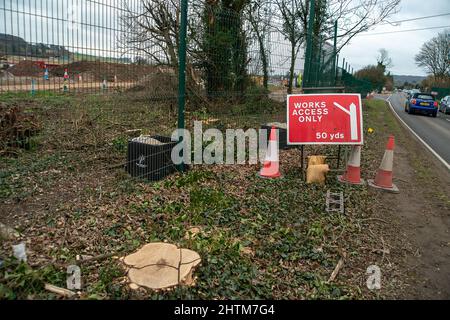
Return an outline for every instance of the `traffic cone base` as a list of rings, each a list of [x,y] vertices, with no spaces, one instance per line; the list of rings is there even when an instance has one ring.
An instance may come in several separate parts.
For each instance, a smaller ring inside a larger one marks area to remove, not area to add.
[[[266,162],[264,165],[264,166],[258,174],[258,176],[262,178],[269,179],[282,178],[282,176],[279,169],[279,163],[273,162]]]
[[[270,177],[261,175],[261,173],[257,173],[257,176],[260,178],[268,180],[282,179],[284,178],[283,175],[280,174],[276,176]]]
[[[385,153],[383,157],[382,162],[377,172],[375,179],[371,180],[368,180],[368,183],[371,187],[395,193],[399,193],[399,190],[397,186],[393,184],[393,165],[394,155],[395,141],[394,136],[390,136],[386,148]]]
[[[394,193],[398,193],[400,192],[398,187],[394,184],[393,183],[391,187],[385,187],[379,186],[375,184],[375,180],[371,179],[368,180],[368,185],[371,187],[382,190],[388,191]]]
[[[354,146],[348,161],[346,172],[344,174],[337,177],[339,182],[344,183],[355,185],[364,185],[365,183],[363,179],[361,179],[360,158],[361,160],[361,146]]]
[[[349,184],[354,185],[365,185],[365,181],[362,179],[361,178],[359,182],[351,182],[346,180],[345,175],[341,175],[337,176],[338,181],[341,183]]]

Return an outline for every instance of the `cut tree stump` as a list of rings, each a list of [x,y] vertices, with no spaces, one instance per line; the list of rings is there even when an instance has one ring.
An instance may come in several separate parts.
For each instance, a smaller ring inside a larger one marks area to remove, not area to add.
[[[179,285],[191,285],[193,282],[193,271],[196,266],[200,264],[201,258],[197,252],[191,250],[180,248],[172,244],[164,243],[152,243],[146,245],[136,252],[124,258],[123,261],[130,268],[128,272],[128,277],[131,283],[130,288],[143,287],[155,290],[166,289]]]

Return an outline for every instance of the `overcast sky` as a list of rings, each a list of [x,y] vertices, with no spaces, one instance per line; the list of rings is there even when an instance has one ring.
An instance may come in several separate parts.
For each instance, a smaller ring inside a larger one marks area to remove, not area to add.
[[[401,23],[401,26],[381,25],[353,39],[349,45],[342,49],[342,54],[355,70],[359,69],[367,65],[376,63],[377,51],[381,48],[388,50],[394,65],[391,69],[392,73],[398,75],[417,75],[421,76],[426,75],[424,70],[416,66],[414,58],[424,43],[445,29],[439,29],[409,32],[378,35],[368,35],[372,33],[387,32],[450,25],[450,15],[446,16]],[[402,0],[399,12],[391,17],[388,21],[395,21],[446,13],[450,13],[450,0]]]

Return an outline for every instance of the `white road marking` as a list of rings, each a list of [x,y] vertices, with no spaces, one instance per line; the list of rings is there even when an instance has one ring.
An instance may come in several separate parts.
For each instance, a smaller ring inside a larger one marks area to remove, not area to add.
[[[441,162],[443,163],[446,168],[450,171],[450,164],[448,163],[430,146],[409,126],[397,113],[389,100],[392,96],[391,94],[386,100],[388,103],[392,111],[395,115],[405,127],[409,129],[412,133],[420,142],[424,144],[427,149]],[[447,121],[450,121],[448,118]]]

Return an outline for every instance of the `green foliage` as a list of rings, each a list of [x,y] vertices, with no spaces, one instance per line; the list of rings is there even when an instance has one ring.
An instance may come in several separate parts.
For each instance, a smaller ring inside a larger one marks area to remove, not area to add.
[[[365,80],[371,83],[373,87],[377,88],[380,91],[385,84],[387,79],[386,78],[384,74],[384,69],[378,66],[370,65],[371,66],[367,66],[360,70],[356,72],[356,78],[360,79]]]
[[[28,265],[22,262],[20,263],[14,259],[7,259],[0,267],[0,279],[4,279],[4,281],[0,283],[0,300],[7,299],[26,299],[30,296],[41,297],[44,291],[44,287],[45,283],[50,283],[59,286],[63,286],[65,279],[65,274],[50,266],[35,270]]]
[[[269,113],[274,111],[276,104],[273,100],[269,99],[268,94],[269,94],[268,90],[263,87],[257,86],[250,86],[246,91],[245,98],[246,96],[245,105],[245,110],[249,113]]]
[[[180,176],[174,181],[169,181],[165,182],[166,186],[176,185],[175,186],[180,188],[181,187],[198,185],[201,181],[209,180],[214,178],[214,174],[212,172],[208,171],[189,171],[185,174]]]
[[[228,210],[233,209],[234,202],[232,198],[224,194],[223,191],[206,188],[194,188],[190,193],[190,205],[188,210],[192,213],[193,224],[216,223],[220,224],[229,222],[230,217]]]
[[[207,56],[204,63],[204,67],[206,71],[206,85],[207,93],[210,98],[216,98],[222,94],[234,95],[238,98],[242,98],[247,82],[247,48],[248,46],[241,16],[242,11],[247,1],[233,1],[223,0],[205,7],[203,23],[205,30],[203,41],[203,50]]]
[[[126,137],[121,136],[116,138],[112,141],[113,146],[115,150],[121,153],[123,153],[127,150],[128,142],[128,138]]]

